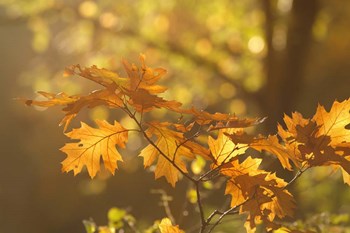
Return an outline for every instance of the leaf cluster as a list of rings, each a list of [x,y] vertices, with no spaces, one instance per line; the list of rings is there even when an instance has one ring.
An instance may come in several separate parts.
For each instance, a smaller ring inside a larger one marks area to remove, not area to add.
[[[47,107],[61,106],[65,115],[61,122],[66,132],[70,123],[83,108],[92,108],[102,105],[122,112],[135,122],[136,128],[127,129],[116,119],[113,124],[97,119],[95,128],[81,122],[81,127],[64,134],[74,141],[66,144],[60,149],[68,156],[62,163],[62,171],[66,172],[73,171],[76,176],[85,166],[92,179],[100,169],[101,158],[105,168],[113,174],[123,159],[117,148],[124,148],[128,141],[129,133],[139,133],[149,144],[139,152],[139,156],[143,158],[145,168],[155,164],[154,174],[156,179],[163,177],[174,187],[183,176],[192,183],[196,191],[196,200],[200,214],[200,232],[211,232],[228,214],[246,214],[247,218],[244,225],[248,232],[254,232],[258,223],[263,223],[267,230],[278,229],[282,226],[276,221],[293,215],[296,203],[288,187],[309,168],[320,166],[329,166],[342,171],[344,182],[350,185],[350,131],[348,127],[350,120],[350,99],[341,102],[335,101],[329,112],[320,104],[312,118],[305,118],[297,111],[290,116],[284,115],[284,126],[278,124],[278,133],[274,135],[252,135],[247,133],[245,129],[263,122],[265,118],[240,118],[233,114],[211,113],[193,107],[189,109],[182,108],[179,101],[163,99],[162,95],[167,88],[158,84],[167,71],[162,68],[150,68],[145,63],[145,56],[140,54],[140,66],[132,64],[125,60],[123,62],[127,77],[121,77],[117,73],[94,66],[85,69],[78,64],[67,68],[65,74],[82,77],[96,83],[101,88],[85,95],[73,95],[38,92],[47,99],[42,101],[21,99],[26,105]],[[218,177],[223,177],[226,185],[225,194],[232,196],[229,208],[225,210],[216,210],[205,217],[201,195],[202,184],[209,180],[213,181]],[[295,177],[288,182],[280,178],[273,172],[262,169],[260,164],[271,157],[256,158],[251,156],[248,149],[269,153],[277,159],[285,169],[294,171]],[[145,114],[160,108],[179,115],[178,122],[158,121],[148,121]],[[190,163],[200,156],[208,165],[204,171],[194,172],[188,169]],[[182,232],[176,227],[172,227],[170,220],[166,218],[159,226],[162,232]]]

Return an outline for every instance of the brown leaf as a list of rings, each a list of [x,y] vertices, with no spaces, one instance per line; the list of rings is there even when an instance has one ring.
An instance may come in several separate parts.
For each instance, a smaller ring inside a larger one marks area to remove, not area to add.
[[[146,112],[150,111],[155,108],[166,108],[177,112],[182,104],[180,102],[174,101],[169,101],[155,95],[150,94],[148,91],[140,89],[136,91],[127,93],[130,97],[129,104],[132,105],[137,112]]]
[[[292,117],[286,116],[283,118],[286,125],[286,130],[279,124],[278,129],[279,134],[286,145],[287,150],[294,155],[293,162],[300,168],[306,169],[310,167],[335,165],[342,168],[344,182],[349,183],[349,176],[345,174],[350,174],[350,130],[346,128],[350,121],[350,99],[341,102],[335,101],[328,113],[323,106],[319,105],[315,115],[310,119],[304,119],[300,113],[293,113]]]
[[[266,118],[249,118],[241,119],[234,115],[229,114],[217,113],[212,114],[203,110],[197,110],[197,109],[193,107],[190,109],[182,110],[181,114],[182,113],[191,115],[195,118],[195,122],[200,125],[210,125],[209,130],[215,130],[227,128],[243,128],[259,124],[263,122]]]
[[[237,160],[233,161],[223,167],[219,172],[229,178],[226,185],[225,194],[228,194],[232,196],[231,203],[231,207],[240,206],[241,204],[240,213],[248,212],[248,217],[245,226],[248,230],[254,230],[257,223],[262,220],[268,228],[274,228],[279,225],[273,222],[276,216],[280,218],[287,216],[292,216],[295,207],[295,203],[293,197],[285,188],[287,184],[285,181],[279,178],[274,174],[258,169],[262,159],[254,159],[249,157],[241,163]]]

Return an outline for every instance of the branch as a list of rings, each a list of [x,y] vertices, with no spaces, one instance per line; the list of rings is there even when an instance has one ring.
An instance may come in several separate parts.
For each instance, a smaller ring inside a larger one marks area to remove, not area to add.
[[[232,162],[233,161],[238,159],[238,156],[234,156],[236,157],[233,157],[227,161],[225,162],[223,162],[219,165],[213,169],[208,171],[200,176],[197,180],[198,181],[206,181],[210,180],[210,178],[206,179],[203,178],[205,178],[212,174],[213,173],[219,170],[224,166]],[[235,147],[230,153],[224,160],[225,161],[235,150],[240,149],[239,147]]]
[[[184,176],[190,180],[195,183],[197,181],[185,172],[160,149],[152,140],[147,134],[144,129],[142,125],[131,112],[126,104],[124,104],[124,108],[126,113],[130,116],[138,126],[145,139],[157,150],[160,154],[161,155],[169,162]]]
[[[204,215],[203,206],[202,206],[200,193],[199,186],[199,182],[197,182],[195,183],[196,189],[197,199],[197,203],[199,208],[201,223],[200,233],[203,233],[207,225],[206,224],[205,218]]]
[[[249,198],[248,198],[243,202],[238,205],[234,206],[223,212],[216,210],[212,212],[205,222],[206,225],[210,224],[211,220],[217,215],[220,215],[219,219],[215,222],[211,228],[208,233],[212,232],[217,225],[222,221],[225,216],[233,214],[238,214],[239,212],[237,209],[246,203],[251,200],[255,197],[255,193]],[[304,167],[300,168],[294,177],[288,182],[284,188],[285,189],[286,189],[298,179],[308,168],[303,169],[303,168]],[[272,198],[276,195],[274,195],[270,198]]]

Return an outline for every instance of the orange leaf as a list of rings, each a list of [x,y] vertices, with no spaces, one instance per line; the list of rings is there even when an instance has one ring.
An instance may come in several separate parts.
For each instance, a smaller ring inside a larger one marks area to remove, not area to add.
[[[202,125],[210,125],[209,130],[215,130],[227,128],[243,128],[259,124],[263,122],[266,118],[247,118],[241,119],[234,115],[229,114],[217,113],[212,114],[203,110],[197,110],[197,109],[193,107],[190,109],[184,110],[183,109],[181,113],[193,115],[197,124]]]
[[[319,105],[315,114],[312,119],[304,119],[300,113],[293,113],[291,117],[285,116],[284,121],[286,125],[286,130],[279,124],[278,129],[279,134],[284,141],[289,152],[294,153],[294,163],[299,167],[307,168],[317,166],[323,166],[334,165],[341,168],[343,173],[344,182],[349,184],[350,164],[350,131],[347,127],[350,123],[350,99],[341,102],[335,101],[328,113],[323,106]]]
[[[93,178],[100,169],[100,161],[101,155],[105,168],[113,174],[117,166],[117,160],[122,161],[122,157],[115,147],[117,145],[122,148],[124,148],[128,138],[128,130],[122,127],[119,123],[115,121],[113,126],[105,121],[96,120],[98,128],[93,128],[84,123],[81,123],[81,127],[77,129],[74,129],[70,132],[65,134],[72,139],[78,139],[80,142],[68,143],[60,149],[62,151],[67,154],[67,158],[62,163],[62,172],[68,172],[73,170],[75,175],[81,172],[82,168],[86,165],[90,177]]]
[[[82,108],[86,107],[91,108],[95,107],[99,105],[103,105],[113,108],[111,107],[117,108],[122,106],[123,102],[121,98],[121,94],[117,89],[116,91],[116,86],[112,84],[113,85],[108,85],[106,89],[98,90],[92,92],[85,96],[81,96],[77,95],[69,96],[63,92],[56,94],[44,92],[37,92],[44,97],[48,99],[42,101],[22,99],[28,106],[34,105],[44,107],[61,106],[65,106],[62,110],[66,113],[64,118],[61,120],[60,125],[64,125],[64,131],[66,130],[69,124],[72,120],[79,112]]]
[[[231,207],[240,206],[240,213],[248,212],[248,217],[245,226],[248,232],[254,232],[255,227],[258,222],[263,221],[267,228],[275,228],[279,225],[273,222],[276,216],[280,218],[287,216],[292,216],[295,205],[293,197],[285,188],[287,184],[285,181],[279,178],[274,174],[258,169],[262,159],[255,159],[248,157],[243,161],[235,160],[225,165],[221,168],[220,173],[228,177],[226,185],[225,194],[232,196],[231,203]]]
[[[293,154],[289,151],[281,144],[280,144],[278,139],[276,135],[270,135],[266,138],[262,138],[257,140],[249,145],[250,147],[259,151],[265,150],[265,151],[269,152],[277,157],[281,163],[281,165],[285,168],[292,171],[292,167],[289,161],[289,159],[293,160],[294,158]]]
[[[332,106],[328,113],[323,106],[319,105],[318,106],[316,113],[312,119],[320,127],[316,136],[325,135],[330,136],[331,140],[330,145],[335,146],[343,142],[350,142],[350,129],[345,128],[350,122],[350,99],[341,102],[335,101]]]
[[[228,138],[230,138],[231,141],[235,143],[243,143],[252,148],[258,151],[266,151],[276,156],[279,160],[282,166],[287,169],[292,170],[292,167],[289,161],[294,159],[294,154],[287,150],[287,148],[281,144],[280,144],[278,139],[276,135],[270,135],[266,137],[259,135],[256,137],[247,134],[243,131],[242,130],[238,130],[238,131],[231,133],[225,133]]]
[[[144,166],[147,167],[154,163],[156,159],[157,161],[155,172],[155,178],[157,179],[165,175],[166,180],[174,187],[179,177],[179,173],[178,168],[174,167],[173,163],[177,165],[183,172],[187,172],[186,164],[184,163],[183,158],[191,159],[195,159],[195,154],[184,143],[185,139],[182,133],[169,129],[170,123],[164,122],[161,123],[157,122],[147,123],[149,127],[146,132],[149,137],[156,136],[157,139],[154,143],[156,147],[151,144],[144,148],[141,152],[139,156],[144,157]]]
[[[246,144],[236,144],[231,141],[230,138],[225,135],[225,133],[229,133],[234,131],[232,129],[228,130],[219,130],[219,133],[217,139],[213,139],[210,135],[208,139],[208,143],[212,156],[213,162],[218,166],[225,163],[229,162],[234,158],[239,159],[235,156],[242,154],[244,154],[247,149],[248,148]]]

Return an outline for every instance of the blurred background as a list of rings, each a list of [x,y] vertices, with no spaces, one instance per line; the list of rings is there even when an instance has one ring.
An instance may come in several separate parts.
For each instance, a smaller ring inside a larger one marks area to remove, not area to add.
[[[258,130],[268,133],[276,133],[276,122],[281,122],[282,115],[297,110],[309,118],[319,102],[329,108],[334,99],[343,100],[350,97],[350,1],[302,0],[218,0],[214,1],[184,0],[151,1],[145,0],[105,0],[101,1],[55,0],[0,0],[0,89],[0,131],[1,135],[0,158],[0,232],[54,233],[71,232],[85,232],[81,220],[92,218],[99,224],[106,224],[108,208],[115,206],[125,208],[138,218],[140,225],[152,224],[154,220],[165,216],[164,208],[159,205],[160,195],[151,194],[149,190],[162,188],[175,198],[170,204],[176,216],[184,214],[175,207],[186,201],[186,182],[180,182],[177,189],[172,189],[161,179],[154,183],[153,174],[142,169],[142,160],[137,158],[138,152],[142,147],[143,141],[132,137],[130,146],[122,152],[126,163],[122,164],[114,177],[103,172],[92,181],[86,172],[73,178],[73,174],[60,174],[60,162],[66,157],[58,150],[67,140],[58,125],[62,115],[60,109],[47,110],[28,108],[12,99],[16,97],[36,98],[35,92],[41,90],[55,93],[63,91],[69,94],[87,93],[95,87],[78,79],[63,77],[64,67],[78,63],[84,66],[94,65],[122,72],[121,59],[125,58],[137,63],[140,51],[147,56],[147,64],[152,67],[162,66],[169,71],[163,83],[169,87],[167,98],[180,100],[188,107],[193,106],[212,112],[218,111],[245,116],[268,116],[267,120]],[[298,216],[302,219],[316,219],[318,225],[332,225],[332,216],[341,215],[340,225],[349,224],[350,202],[350,189],[342,184],[342,178],[326,169],[315,169],[301,178],[295,189],[299,203]],[[80,121],[90,122],[96,118],[117,119],[128,125],[127,119],[117,113],[109,112],[104,108],[96,108],[91,111],[83,111],[71,126],[77,127]],[[151,116],[161,119],[174,117],[158,111]],[[222,190],[218,190],[220,198],[224,199]],[[335,232],[346,232],[334,226]]]

